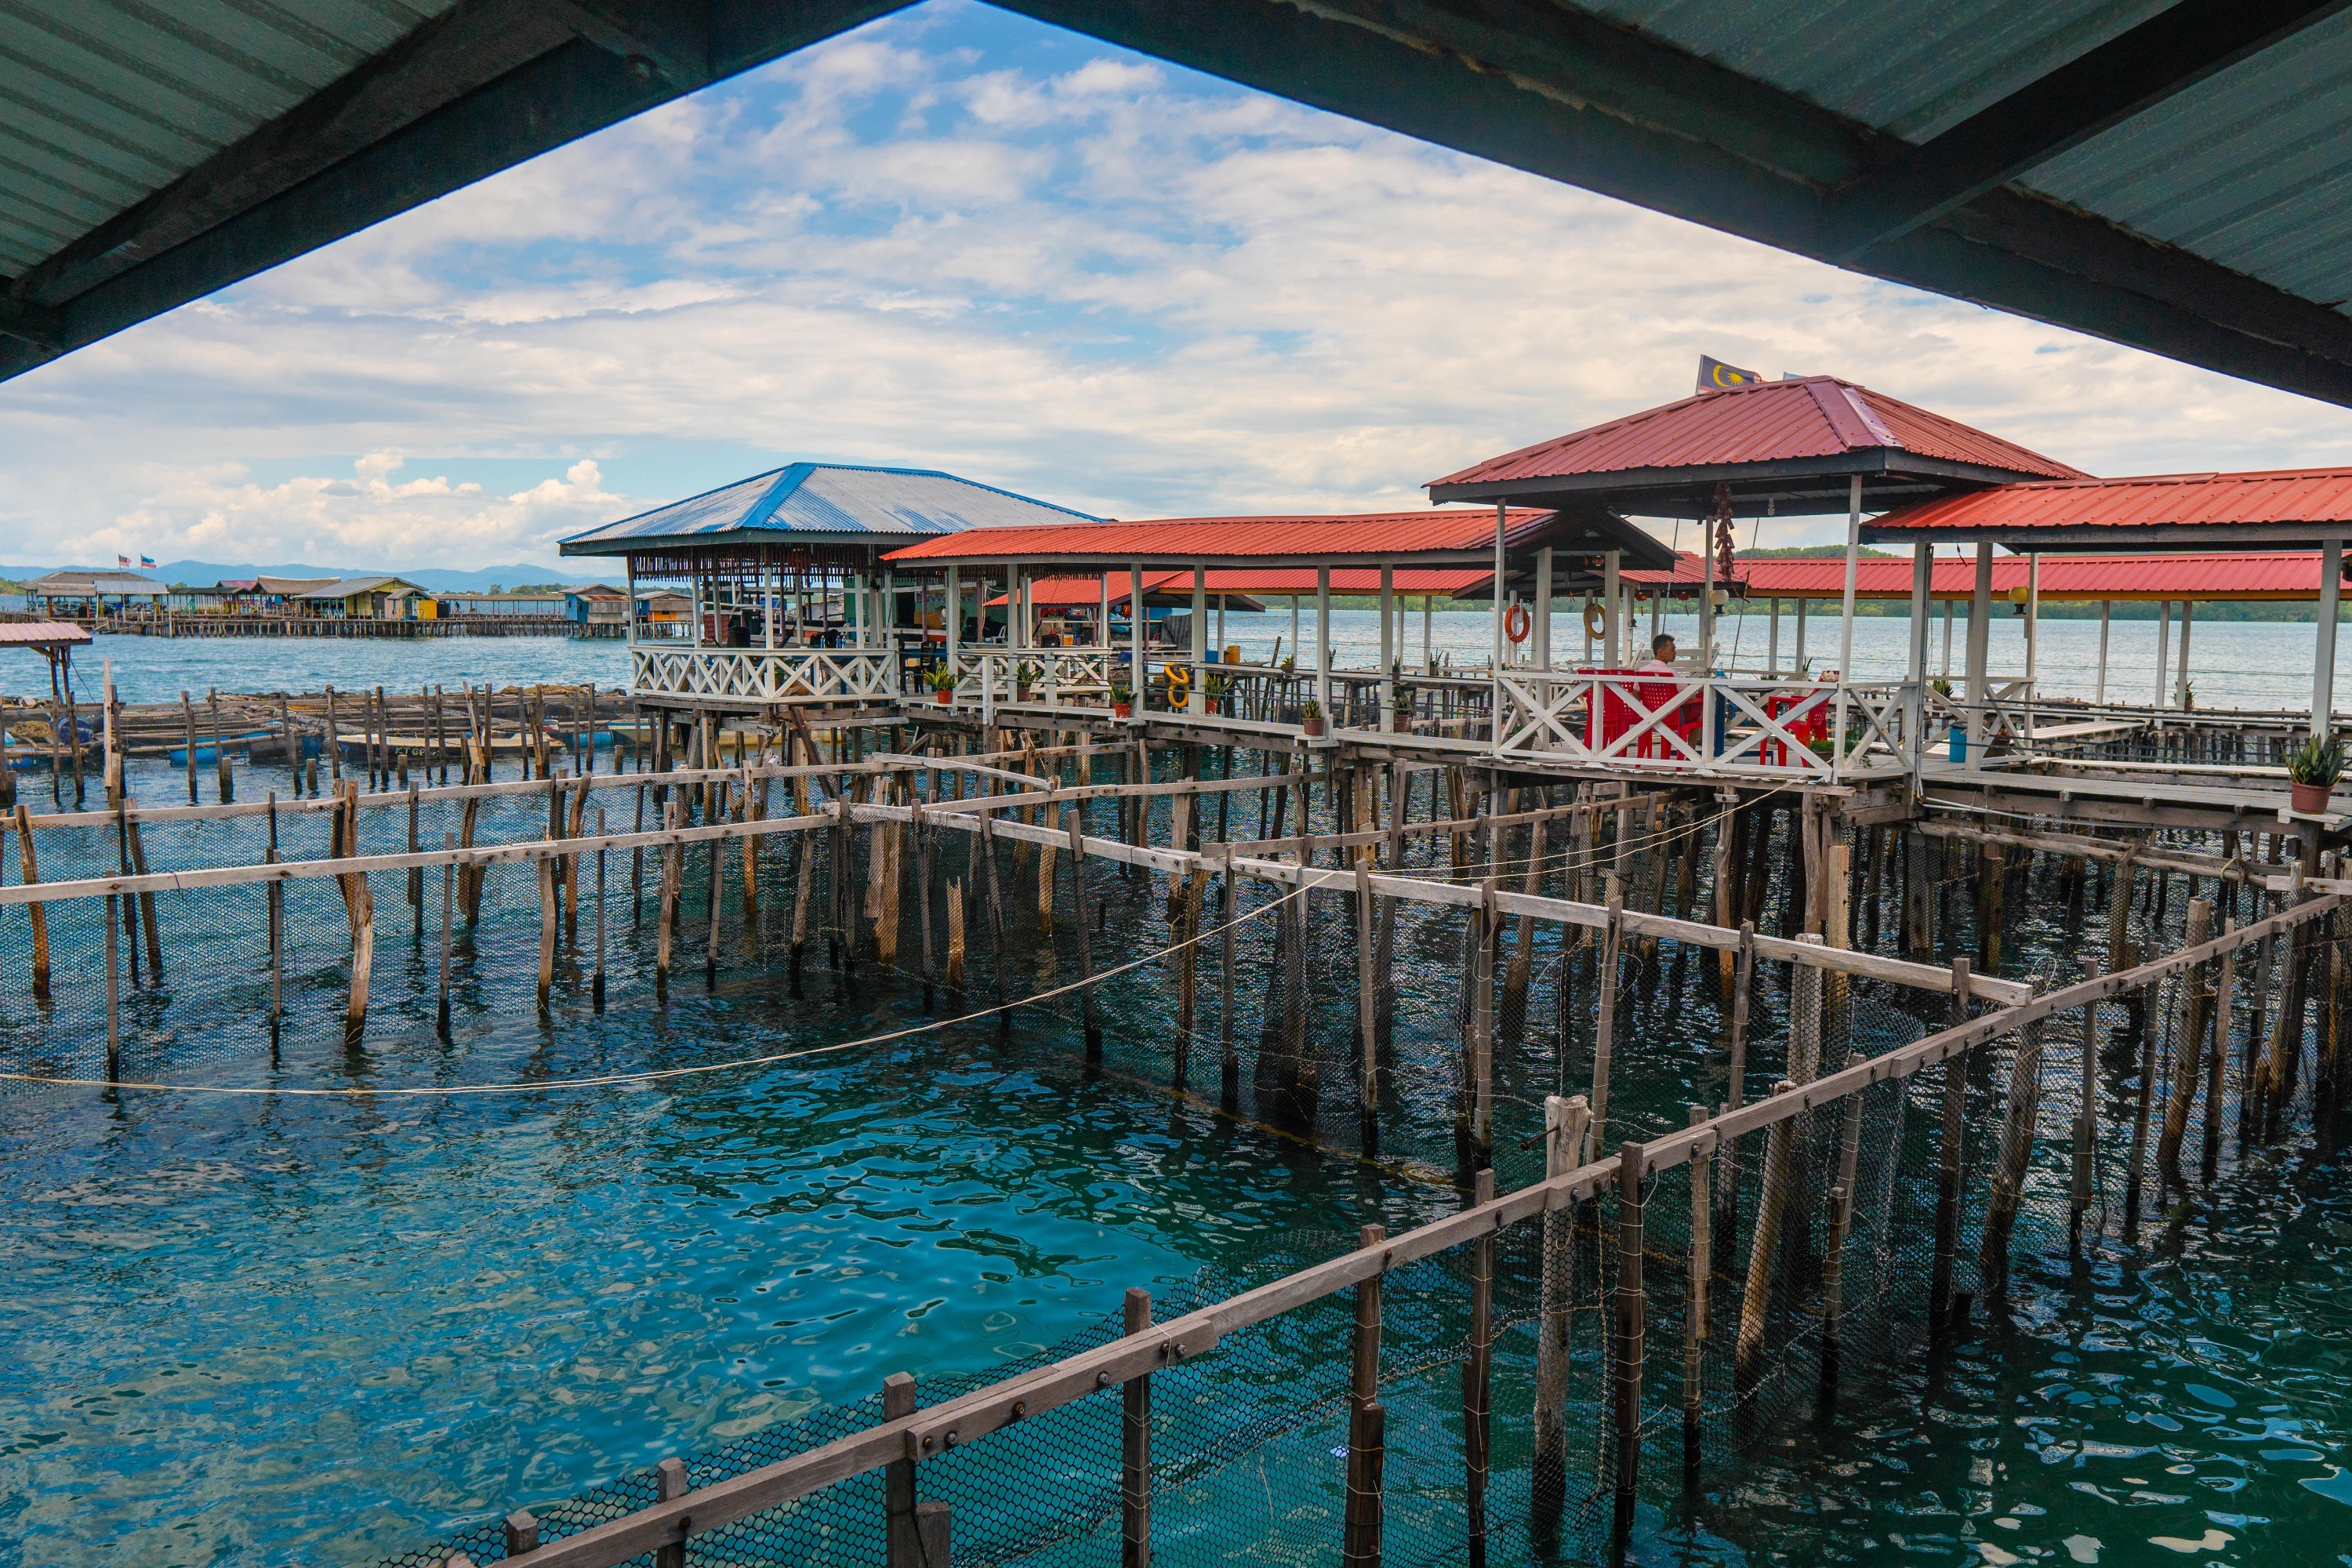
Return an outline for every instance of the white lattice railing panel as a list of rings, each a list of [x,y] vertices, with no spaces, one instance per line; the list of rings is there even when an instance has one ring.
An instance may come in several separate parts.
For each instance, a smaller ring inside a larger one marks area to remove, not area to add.
[[[1008,703],[1017,700],[1020,669],[1025,666],[1034,673],[1028,683],[1032,701],[1108,708],[1111,680],[1121,668],[1118,651],[1100,647],[1004,649],[967,647],[957,650],[953,700],[957,706],[982,707],[990,702]]]
[[[894,701],[901,695],[898,657],[894,650],[845,648],[757,649],[639,646],[631,648],[631,695],[735,700],[751,703]]]
[[[1643,772],[1704,773],[1797,779],[1818,778],[1900,761],[1907,688],[1900,684],[1846,687],[1843,693],[1843,747],[1832,742],[1840,728],[1840,689],[1834,682],[1594,670],[1562,673],[1507,668],[1496,679],[1499,712],[1497,752]]]

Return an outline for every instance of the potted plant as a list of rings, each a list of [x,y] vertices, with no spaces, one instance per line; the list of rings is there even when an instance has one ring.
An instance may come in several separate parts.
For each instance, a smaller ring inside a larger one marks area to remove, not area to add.
[[[1224,693],[1226,683],[1224,678],[1218,676],[1210,676],[1204,681],[1204,713],[1216,715],[1220,710],[1220,701]]]
[[[2324,739],[2315,732],[2289,752],[2286,763],[2291,783],[2292,810],[2300,815],[2322,815],[2327,811],[2333,788],[2341,778],[2345,768],[2345,752],[2341,742],[2333,737]]]
[[[1032,700],[1032,689],[1041,674],[1039,668],[1034,664],[1024,661],[1017,666],[1014,674],[1014,682],[1016,692],[1016,701],[1026,703]]]
[[[936,705],[945,706],[950,704],[956,683],[956,673],[949,667],[943,665],[929,672],[926,679],[934,695]]]
[[[1295,673],[1297,661],[1295,657],[1285,657],[1280,662],[1280,669],[1286,676]]]
[[[1114,717],[1120,719],[1130,718],[1132,711],[1132,689],[1122,682],[1114,680],[1110,685],[1109,695]]]
[[[1301,702],[1299,709],[1304,733],[1310,738],[1319,738],[1325,734],[1325,721],[1319,703],[1314,698],[1307,698]]]

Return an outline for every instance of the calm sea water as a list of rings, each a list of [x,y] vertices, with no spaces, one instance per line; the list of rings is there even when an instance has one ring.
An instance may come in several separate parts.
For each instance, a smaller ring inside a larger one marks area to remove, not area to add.
[[[1404,1226],[1451,1206],[1448,1194],[1205,1113],[1138,1082],[1083,1072],[1066,1027],[1045,1018],[1012,1051],[978,1031],[651,1089],[496,1102],[9,1094],[0,1105],[0,1562],[38,1563],[357,1563],[525,1501],[563,1496],[674,1451],[720,1445],[821,1403],[869,1394],[887,1371],[966,1371],[1037,1349],[1100,1317],[1123,1287],[1248,1266],[1299,1231],[1335,1233],[1377,1213]],[[2006,1325],[1984,1328],[1948,1362],[1860,1376],[1833,1429],[1796,1426],[1709,1495],[1696,1547],[1664,1519],[1646,1520],[1643,1563],[2352,1562],[2352,1181],[2326,1142],[2290,1149],[2084,1274],[2029,1268]],[[746,980],[657,1024],[640,1006],[543,1031],[522,1001],[470,1023],[457,1053],[476,1077],[564,1076],[832,1041],[909,1017],[905,995],[785,1005],[771,981]],[[534,660],[619,661],[614,645],[523,642],[282,645],[108,639],[131,698],[169,696],[204,669],[221,687],[530,679]],[[424,1031],[393,1027],[358,1065],[337,1048],[290,1051],[275,1082],[425,1081],[452,1062]],[[1712,1022],[1651,998],[1631,1031],[1660,1108],[1702,1096],[1690,1073]],[[2283,646],[2234,678],[2289,703],[2311,627],[2200,629],[2197,647],[2221,661],[2234,635]],[[1453,982],[1442,950],[1405,986],[1413,1026],[1444,1029]],[[1107,997],[1113,1036],[1165,1026],[1133,997]],[[1435,624],[1463,649],[1483,648],[1484,618],[1456,612]],[[2045,914],[2019,949],[2064,948],[2076,935]],[[1857,647],[1901,646],[1901,622],[1864,622]],[[266,1081],[250,1059],[219,1068],[224,1081]],[[1377,620],[1340,612],[1341,638]],[[1287,616],[1255,618],[1270,643]]]
[[[543,681],[625,686],[629,659],[624,644],[555,637],[449,637],[414,642],[329,639],[101,637],[76,659],[81,690],[96,692],[100,661],[110,657],[125,702],[173,702],[187,692],[355,689],[381,685],[394,691],[467,681],[505,686]],[[2307,625],[2216,622],[2196,626],[2190,633],[2189,673],[2196,701],[2203,707],[2308,710],[2318,627]],[[2043,621],[2034,672],[2045,695],[2090,698],[2098,688],[2099,628],[2096,621]],[[2148,702],[2156,694],[2157,627],[2154,621],[2116,621],[2108,633],[2106,696],[2111,702]],[[1854,622],[1854,671],[1863,679],[1900,679],[1910,647],[1907,617],[1865,617]],[[1484,663],[1494,629],[1483,610],[1440,610],[1429,618],[1429,651],[1457,663]],[[1369,670],[1380,663],[1380,613],[1375,610],[1335,610],[1330,614],[1335,665]],[[1228,616],[1224,636],[1255,659],[1298,650],[1286,605],[1263,614]],[[1717,636],[1724,652],[1740,668],[1761,668],[1771,639],[1766,616],[1759,613],[1727,619]],[[2025,673],[2024,621],[1998,612],[1991,622],[1990,666],[1998,677]],[[0,665],[0,693],[47,696],[47,667],[27,655]],[[1816,669],[1837,664],[1838,629],[1834,614],[1808,623],[1804,653]],[[1555,645],[1563,659],[1583,657],[1579,617],[1564,608],[1555,617]],[[2352,635],[2336,645],[2337,706],[2352,706]],[[1404,615],[1404,655],[1416,662],[1423,656],[1423,617],[1417,605]],[[1792,610],[1780,618],[1780,655],[1784,667],[1796,658],[1796,616]],[[1944,669],[1944,622],[1937,616],[1928,629],[1928,663]],[[1967,621],[1954,622],[1949,668],[1967,662]],[[1687,642],[1697,633],[1696,617],[1668,616],[1663,624]],[[1313,647],[1316,614],[1311,600],[1300,612],[1299,631]],[[2179,658],[2179,627],[2174,626],[2169,658]]]

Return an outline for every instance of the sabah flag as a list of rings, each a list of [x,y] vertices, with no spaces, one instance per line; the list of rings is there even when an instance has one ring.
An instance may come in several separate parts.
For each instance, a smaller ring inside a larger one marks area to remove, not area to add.
[[[139,559],[141,567],[151,569],[155,567],[156,563],[155,560],[152,557],[142,554]]]

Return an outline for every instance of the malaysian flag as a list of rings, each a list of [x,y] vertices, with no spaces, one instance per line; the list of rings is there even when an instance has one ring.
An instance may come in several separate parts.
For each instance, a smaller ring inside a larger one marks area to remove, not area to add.
[[[126,555],[118,554],[118,564],[119,568],[126,569],[131,568],[132,564],[131,558]]]

